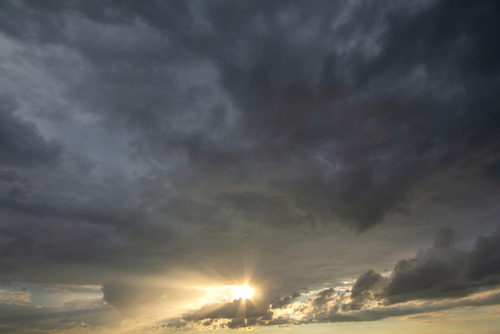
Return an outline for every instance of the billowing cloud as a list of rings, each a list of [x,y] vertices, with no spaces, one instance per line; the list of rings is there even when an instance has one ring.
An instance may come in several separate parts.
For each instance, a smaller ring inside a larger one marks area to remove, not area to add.
[[[419,0],[408,2],[194,1],[106,2],[100,1],[42,2],[6,0],[0,6],[0,289],[32,284],[15,295],[3,295],[1,301],[18,313],[2,312],[2,325],[32,312],[41,318],[46,310],[48,320],[32,323],[56,329],[58,306],[35,303],[49,298],[43,286],[102,286],[100,310],[114,314],[111,326],[164,326],[155,329],[240,328],[260,325],[369,320],[464,305],[496,303],[493,287],[498,281],[498,231],[488,235],[498,224],[500,140],[500,34],[497,1]],[[254,305],[226,297],[219,288],[247,284],[255,289]],[[93,331],[101,320],[83,320]],[[77,316],[67,328],[77,327]],[[249,316],[238,313],[244,307]]]
[[[230,328],[234,328],[252,326],[257,324],[257,322],[262,323],[262,321],[270,320],[272,316],[272,312],[268,309],[270,305],[258,300],[256,301],[241,298],[230,302],[207,305],[196,311],[188,315],[183,319],[191,321],[197,321],[209,319],[228,319],[231,320],[225,324]]]
[[[466,275],[469,279],[478,280],[482,280],[499,275],[500,271],[499,258],[500,260],[500,248],[499,244],[500,238],[500,229],[495,230],[491,236],[481,236],[476,240],[475,247],[469,254],[467,260],[468,260],[467,265]]]
[[[351,290],[343,290],[331,288],[305,294],[306,299],[297,300],[301,295],[297,293],[267,302],[260,300],[253,301],[240,299],[224,303],[207,304],[198,310],[185,316],[183,321],[196,322],[208,321],[216,327],[226,326],[233,328],[260,325],[295,324],[355,321],[374,321],[389,317],[415,314],[448,309],[460,306],[487,305],[496,304],[500,301],[497,286],[500,278],[498,271],[492,270],[484,275],[482,264],[498,255],[492,246],[497,244],[498,230],[488,237],[479,236],[474,247],[469,253],[455,248],[446,249],[435,247],[419,251],[414,258],[398,261],[390,277],[385,277],[370,270],[359,276],[352,286]],[[478,274],[471,277],[471,268],[478,268]],[[458,238],[453,230],[447,228],[445,232]],[[225,322],[212,322],[217,319],[229,319]],[[442,233],[441,229],[436,235]]]
[[[454,231],[450,228],[446,227],[439,230],[435,233],[434,246],[436,248],[445,248],[449,247],[462,240],[462,238],[456,235]]]
[[[271,301],[271,308],[273,309],[277,308],[281,308],[285,307],[289,305],[293,302],[299,297],[302,295],[297,291],[296,291],[290,296],[286,296],[281,298],[277,298]]]
[[[36,126],[33,122],[26,121],[14,114],[18,107],[14,99],[3,95],[0,99],[0,123],[2,124],[0,130],[0,164],[3,166],[21,166],[32,167],[38,165],[54,165],[61,154],[63,148],[62,144],[54,140],[45,140],[40,134]]]

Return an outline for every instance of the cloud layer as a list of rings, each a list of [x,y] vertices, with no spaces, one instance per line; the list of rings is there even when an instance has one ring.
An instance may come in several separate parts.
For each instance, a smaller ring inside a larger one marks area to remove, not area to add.
[[[169,329],[201,325],[239,327],[272,324],[369,320],[465,305],[495,303],[499,270],[498,225],[500,190],[500,46],[499,3],[495,1],[429,0],[402,2],[378,1],[254,1],[250,2],[136,1],[100,1],[42,2],[4,0],[0,6],[0,284],[6,292],[28,283],[29,302],[5,303],[1,324],[21,323],[28,314],[49,314],[50,329],[71,328],[51,316],[68,312],[63,305],[53,308],[48,286],[101,287],[102,297],[96,309],[114,313],[110,326],[155,321]],[[211,295],[213,288],[250,284],[256,289],[255,304]],[[74,301],[93,315],[95,305]],[[100,320],[81,320],[97,328]],[[240,316],[242,307],[253,316]],[[290,317],[292,309],[301,317]]]
[[[357,321],[374,321],[390,317],[423,313],[463,306],[476,306],[497,304],[500,299],[498,288],[500,281],[500,269],[498,265],[500,233],[497,229],[491,236],[479,236],[474,247],[469,253],[451,246],[428,248],[417,252],[415,257],[398,261],[390,277],[385,277],[370,270],[359,276],[349,291],[331,288],[305,294],[301,300],[296,299],[302,295],[296,292],[291,295],[274,300],[270,303],[259,300],[237,300],[206,305],[194,312],[183,317],[183,326],[203,326],[238,328],[260,325],[273,325],[346,322]],[[435,245],[442,239],[442,235],[446,233],[457,237],[452,229],[447,228],[436,232]]]

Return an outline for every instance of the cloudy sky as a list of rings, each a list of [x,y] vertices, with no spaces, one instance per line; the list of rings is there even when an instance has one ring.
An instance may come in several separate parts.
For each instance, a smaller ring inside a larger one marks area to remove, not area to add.
[[[373,1],[181,1],[87,0],[55,1],[3,0],[0,4],[0,333],[141,333],[239,331],[310,333],[498,333],[500,324],[500,102],[500,2],[451,0]]]

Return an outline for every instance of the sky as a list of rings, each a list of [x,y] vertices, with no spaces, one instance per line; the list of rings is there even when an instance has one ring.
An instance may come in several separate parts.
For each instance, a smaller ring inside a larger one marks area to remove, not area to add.
[[[500,326],[500,30],[500,2],[452,0],[364,1],[234,1],[0,0],[0,333],[233,333],[246,330],[264,333],[498,333]]]

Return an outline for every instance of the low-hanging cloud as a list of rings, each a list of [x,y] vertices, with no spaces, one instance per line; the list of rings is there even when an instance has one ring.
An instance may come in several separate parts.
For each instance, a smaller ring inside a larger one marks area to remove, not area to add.
[[[376,321],[387,317],[416,314],[438,310],[444,310],[459,306],[488,305],[500,303],[499,293],[497,287],[500,280],[500,270],[493,265],[499,254],[497,247],[499,233],[497,229],[489,236],[481,236],[477,238],[476,245],[469,253],[449,245],[445,248],[440,246],[418,251],[414,258],[398,261],[390,277],[386,277],[370,270],[359,276],[350,290],[344,291],[332,288],[324,289],[301,301],[296,300],[302,295],[297,292],[289,296],[278,298],[266,303],[241,299],[226,303],[208,304],[184,317],[184,321],[193,322],[212,321],[216,319],[227,319],[231,322],[215,323],[216,327],[222,325],[234,328],[259,325],[295,324],[354,321]],[[446,227],[445,234],[454,236],[454,240],[459,238],[452,229]],[[443,231],[439,230],[435,235],[438,240]],[[485,264],[489,271],[485,272]],[[289,309],[294,313],[286,313]]]

